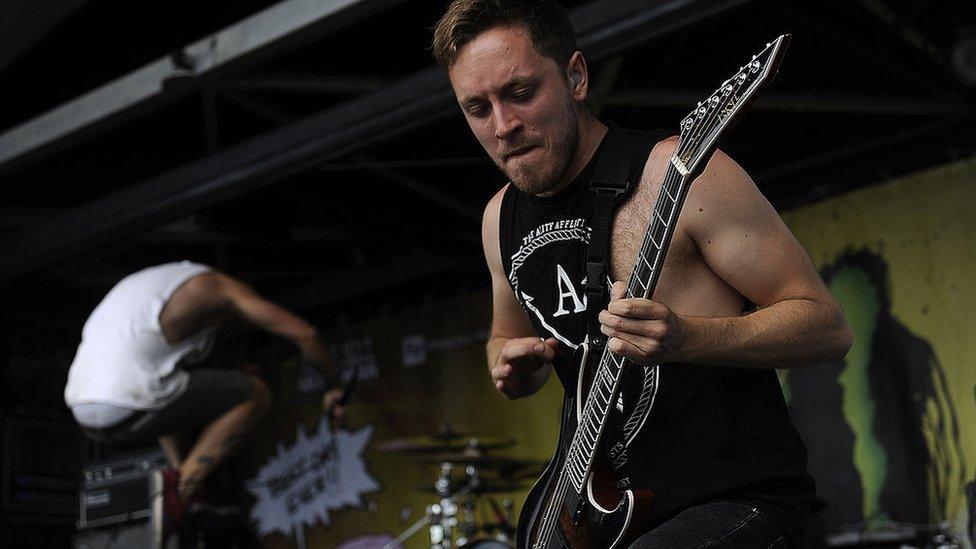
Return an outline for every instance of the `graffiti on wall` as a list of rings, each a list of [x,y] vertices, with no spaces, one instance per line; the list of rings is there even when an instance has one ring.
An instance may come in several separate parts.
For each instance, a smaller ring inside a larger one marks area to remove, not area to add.
[[[844,362],[795,369],[789,372],[785,388],[790,398],[790,411],[809,448],[809,470],[817,481],[819,496],[825,500],[828,529],[881,520],[928,523],[955,516],[961,503],[957,494],[966,479],[957,408],[948,391],[946,375],[929,342],[913,333],[891,313],[888,285],[888,268],[882,255],[864,249],[846,252],[822,270],[823,279],[843,307],[856,341]]]

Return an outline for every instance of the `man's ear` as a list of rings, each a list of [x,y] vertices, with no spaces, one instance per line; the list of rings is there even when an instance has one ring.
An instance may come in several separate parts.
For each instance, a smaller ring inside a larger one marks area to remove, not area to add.
[[[588,70],[585,59],[580,51],[576,51],[571,57],[567,66],[567,71],[571,88],[572,95],[574,100],[581,101],[586,98],[588,90]]]

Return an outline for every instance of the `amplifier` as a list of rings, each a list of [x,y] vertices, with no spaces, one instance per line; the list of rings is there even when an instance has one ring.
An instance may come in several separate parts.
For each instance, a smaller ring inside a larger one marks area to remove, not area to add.
[[[82,486],[79,492],[79,512],[78,529],[87,529],[145,519],[149,516],[150,501],[148,491],[149,477],[152,470],[167,467],[169,463],[163,451],[152,449],[92,462],[86,465],[82,472]]]

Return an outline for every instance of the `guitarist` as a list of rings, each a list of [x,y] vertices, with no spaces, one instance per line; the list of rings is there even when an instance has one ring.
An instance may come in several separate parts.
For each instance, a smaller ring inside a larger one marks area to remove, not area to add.
[[[645,146],[636,158],[636,182],[611,216],[606,274],[616,282],[606,298],[587,292],[587,248],[590,237],[602,230],[594,221],[594,193],[590,188],[600,155],[619,154],[604,147],[620,129],[602,124],[587,107],[588,71],[565,12],[552,1],[454,0],[435,28],[432,48],[437,61],[446,69],[464,117],[486,152],[510,181],[488,202],[483,219],[483,245],[492,280],[493,320],[486,358],[495,387],[509,398],[529,397],[540,389],[553,372],[569,367],[563,350],[580,345],[587,335],[587,310],[611,350],[631,360],[630,370],[661,364],[655,403],[627,450],[630,485],[654,491],[653,513],[635,547],[785,547],[799,544],[805,512],[815,490],[806,470],[806,449],[789,419],[774,368],[800,367],[843,359],[853,340],[840,309],[823,284],[807,255],[743,169],[719,150],[690,190],[653,299],[624,299],[624,283],[631,271],[676,140],[643,133]],[[639,389],[624,385],[624,396]]]

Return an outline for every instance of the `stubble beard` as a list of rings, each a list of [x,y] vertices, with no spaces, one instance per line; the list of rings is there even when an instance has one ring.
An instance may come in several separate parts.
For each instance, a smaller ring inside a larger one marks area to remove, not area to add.
[[[566,115],[568,121],[565,131],[560,134],[538,164],[534,165],[520,164],[513,169],[507,169],[501,166],[502,170],[510,180],[520,191],[531,194],[540,194],[553,190],[561,183],[573,157],[578,144],[579,130],[576,110],[569,104]]]

